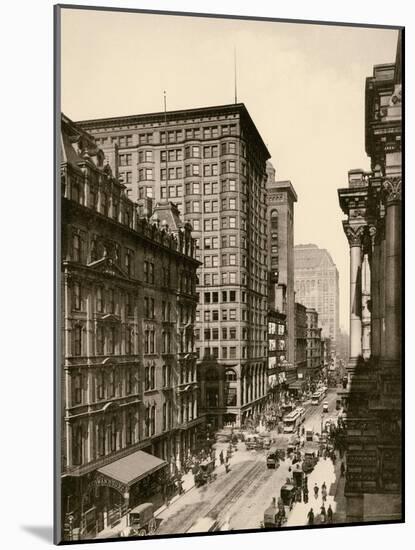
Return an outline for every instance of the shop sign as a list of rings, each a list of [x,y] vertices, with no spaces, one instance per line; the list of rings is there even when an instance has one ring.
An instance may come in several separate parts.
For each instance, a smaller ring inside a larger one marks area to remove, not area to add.
[[[128,487],[122,483],[117,480],[113,479],[107,477],[102,475],[98,475],[91,484],[92,486],[109,487],[123,494],[128,491]]]

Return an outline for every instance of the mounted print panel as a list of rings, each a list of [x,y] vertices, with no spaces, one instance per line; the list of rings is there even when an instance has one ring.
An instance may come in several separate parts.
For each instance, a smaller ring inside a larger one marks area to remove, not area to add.
[[[276,530],[322,528],[403,521],[402,420],[403,357],[402,295],[403,107],[403,28],[103,8],[55,6],[56,65],[55,70],[57,279],[55,403],[55,543],[65,543]]]

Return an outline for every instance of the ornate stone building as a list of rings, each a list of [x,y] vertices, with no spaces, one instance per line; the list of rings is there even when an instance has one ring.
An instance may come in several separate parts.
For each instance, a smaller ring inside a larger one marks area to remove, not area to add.
[[[295,305],[294,282],[294,204],[297,200],[296,192],[290,181],[275,181],[275,170],[272,164],[268,160],[267,165],[267,200],[268,242],[268,302],[270,311],[275,311],[285,315],[286,321],[286,351],[284,360],[279,365],[280,374],[287,383],[293,383],[297,380],[295,357]]]
[[[109,159],[114,171],[123,177],[129,195],[145,211],[149,197],[159,202],[167,198],[176,204],[186,221],[191,222],[197,247],[197,257],[201,263],[198,273],[199,304],[196,315],[196,346],[201,394],[201,408],[212,428],[226,424],[239,426],[262,408],[267,396],[267,285],[266,162],[270,155],[244,104],[227,105],[84,121],[79,124],[97,139]]]
[[[402,91],[401,68],[401,36],[399,36],[395,63],[375,66],[371,77],[366,79],[366,151],[371,161],[371,169],[368,173],[358,170],[349,171],[349,186],[338,191],[341,208],[347,217],[343,224],[350,248],[350,349],[348,367],[348,385],[341,394],[346,409],[347,467],[345,494],[347,501],[347,519],[358,521],[381,520],[399,520],[402,512],[401,494],[402,454],[401,444],[402,412],[401,392],[402,374],[402,271],[402,220],[401,216],[402,186]]]
[[[204,420],[199,413],[199,396],[196,378],[196,358],[193,336],[193,327],[197,302],[196,287],[196,251],[190,225],[182,222],[175,207],[166,202],[158,206],[151,218],[140,218],[132,201],[127,198],[124,185],[116,179],[92,137],[63,115],[61,125],[61,216],[62,220],[61,273],[61,433],[61,488],[65,539],[77,527],[83,536],[91,535],[116,522],[128,506],[158,498],[166,476],[179,464],[195,446],[198,427]]]
[[[285,314],[270,308],[268,314],[268,388],[271,401],[276,401],[280,391],[285,385],[287,379],[285,366],[286,362],[287,345],[286,324],[286,316]]]
[[[306,308],[307,328],[307,347],[306,351],[307,359],[307,365],[306,376],[310,379],[314,379],[318,375],[323,364],[322,349],[322,341],[321,337],[322,329],[319,327],[318,314],[316,310],[311,308]]]
[[[297,378],[302,381],[304,380],[307,367],[307,309],[302,303],[295,302],[295,363],[297,375]],[[302,388],[300,382],[291,384],[293,390]]]

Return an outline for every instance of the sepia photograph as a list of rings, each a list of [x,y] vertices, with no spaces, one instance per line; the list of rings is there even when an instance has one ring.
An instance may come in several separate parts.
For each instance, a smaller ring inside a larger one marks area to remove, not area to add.
[[[55,58],[55,227],[56,231],[55,392],[55,544],[214,534],[277,531],[404,522],[404,349],[403,197],[404,27],[139,10],[59,5],[54,6]]]

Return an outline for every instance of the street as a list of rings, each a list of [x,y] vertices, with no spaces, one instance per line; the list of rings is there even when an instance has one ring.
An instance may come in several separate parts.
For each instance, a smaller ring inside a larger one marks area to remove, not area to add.
[[[239,443],[237,452],[233,454],[230,462],[231,470],[226,474],[224,465],[216,467],[217,479],[201,488],[194,488],[173,503],[158,516],[161,523],[157,533],[162,534],[187,532],[199,518],[209,517],[218,520],[218,530],[226,524],[226,529],[242,530],[259,528],[263,518],[264,511],[269,505],[274,496],[278,499],[281,487],[290,475],[291,460],[287,459],[281,462],[277,469],[268,469],[266,465],[266,450],[248,451],[243,443]],[[312,506],[316,517],[320,511],[321,497],[315,499],[312,489],[316,482],[321,488],[322,482],[326,483],[328,492],[326,509],[330,503],[335,513],[334,491],[336,479],[335,470],[331,460],[321,458],[307,479],[310,492],[308,504],[297,502],[288,516],[287,526],[307,524],[307,512]],[[307,405],[304,428],[320,432],[322,419],[333,418],[338,413],[335,409],[336,393],[333,389],[324,400],[329,403],[329,413],[322,413],[322,402],[319,406]],[[216,444],[217,456],[222,448],[226,449],[228,444]],[[271,432],[272,437],[277,437],[277,432]]]

